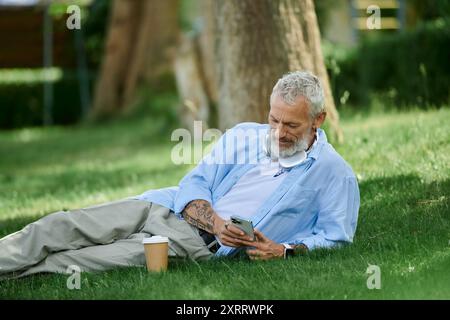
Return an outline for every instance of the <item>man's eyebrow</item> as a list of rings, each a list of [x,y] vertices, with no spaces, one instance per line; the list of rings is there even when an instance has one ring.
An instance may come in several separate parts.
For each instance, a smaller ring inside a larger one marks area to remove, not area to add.
[[[289,125],[301,125],[301,121],[300,123],[296,122],[283,122],[284,124]],[[277,121],[279,121],[277,118],[270,114],[269,115],[270,117]]]

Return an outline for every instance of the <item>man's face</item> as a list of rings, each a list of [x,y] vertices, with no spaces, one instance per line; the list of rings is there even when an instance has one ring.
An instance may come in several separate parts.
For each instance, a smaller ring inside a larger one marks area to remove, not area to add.
[[[271,105],[268,122],[271,127],[270,134],[271,150],[278,154],[279,151],[279,156],[284,157],[292,155],[298,151],[307,149],[314,134],[312,127],[313,122],[309,115],[309,105],[306,99],[301,96],[297,98],[294,105],[289,105],[278,95],[274,95],[271,101]]]

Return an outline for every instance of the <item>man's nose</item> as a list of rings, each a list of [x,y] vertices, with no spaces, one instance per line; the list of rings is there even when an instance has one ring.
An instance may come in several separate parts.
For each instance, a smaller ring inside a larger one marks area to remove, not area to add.
[[[283,138],[286,136],[286,128],[283,124],[279,123],[277,126],[276,130],[276,134],[278,138],[278,139]]]

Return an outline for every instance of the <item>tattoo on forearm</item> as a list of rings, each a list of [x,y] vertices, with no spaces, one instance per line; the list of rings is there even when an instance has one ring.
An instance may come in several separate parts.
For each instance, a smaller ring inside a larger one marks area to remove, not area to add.
[[[189,202],[186,206],[182,212],[182,214],[186,221],[191,224],[198,228],[202,229],[208,232],[213,233],[214,227],[213,229],[214,221],[214,211],[209,202],[205,200],[194,200]]]

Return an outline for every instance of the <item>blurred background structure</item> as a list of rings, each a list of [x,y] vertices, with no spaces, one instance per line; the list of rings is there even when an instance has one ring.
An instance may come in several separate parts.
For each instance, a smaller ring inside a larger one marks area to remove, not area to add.
[[[344,109],[367,110],[371,108],[396,109],[415,107],[426,109],[450,105],[450,0],[352,0],[258,1],[168,0],[164,1],[96,0],[49,1],[39,0],[0,0],[0,129],[57,124],[66,125],[87,121],[99,121],[120,117],[145,114],[172,126],[191,127],[193,120],[202,120],[210,127],[227,128],[240,121],[265,121],[268,110],[268,97],[274,83],[285,72],[296,69],[310,69],[323,79],[327,96],[328,123],[338,139],[342,138],[339,126],[338,111]],[[68,29],[67,22],[75,13],[67,10],[73,4],[80,8],[80,29]]]
[[[350,1],[344,0],[333,1],[316,1],[319,18],[323,32],[322,44],[333,91],[338,107],[347,106],[360,109],[372,107],[390,109],[402,109],[416,107],[423,109],[448,105],[450,98],[450,83],[449,79],[450,69],[449,59],[450,45],[450,1],[384,0],[375,1],[359,0]],[[369,29],[367,19],[374,14],[367,13],[370,5],[377,5],[380,9],[380,29]]]
[[[86,23],[90,27],[70,30],[67,26],[67,19],[71,16],[67,12],[68,6],[73,3],[83,8],[81,16],[85,13],[89,4],[92,12],[99,10],[91,1],[75,1],[69,2],[29,0],[0,0],[0,38],[2,42],[0,49],[0,128],[11,128],[28,126],[75,123],[87,117],[91,100],[91,86],[100,55],[96,55],[88,52],[87,46],[91,46],[91,50],[97,50],[95,43],[103,42],[95,32],[97,26],[94,22]],[[83,37],[85,29],[90,31],[88,38]],[[105,23],[100,21],[100,28]],[[107,3],[102,4],[106,9]]]

